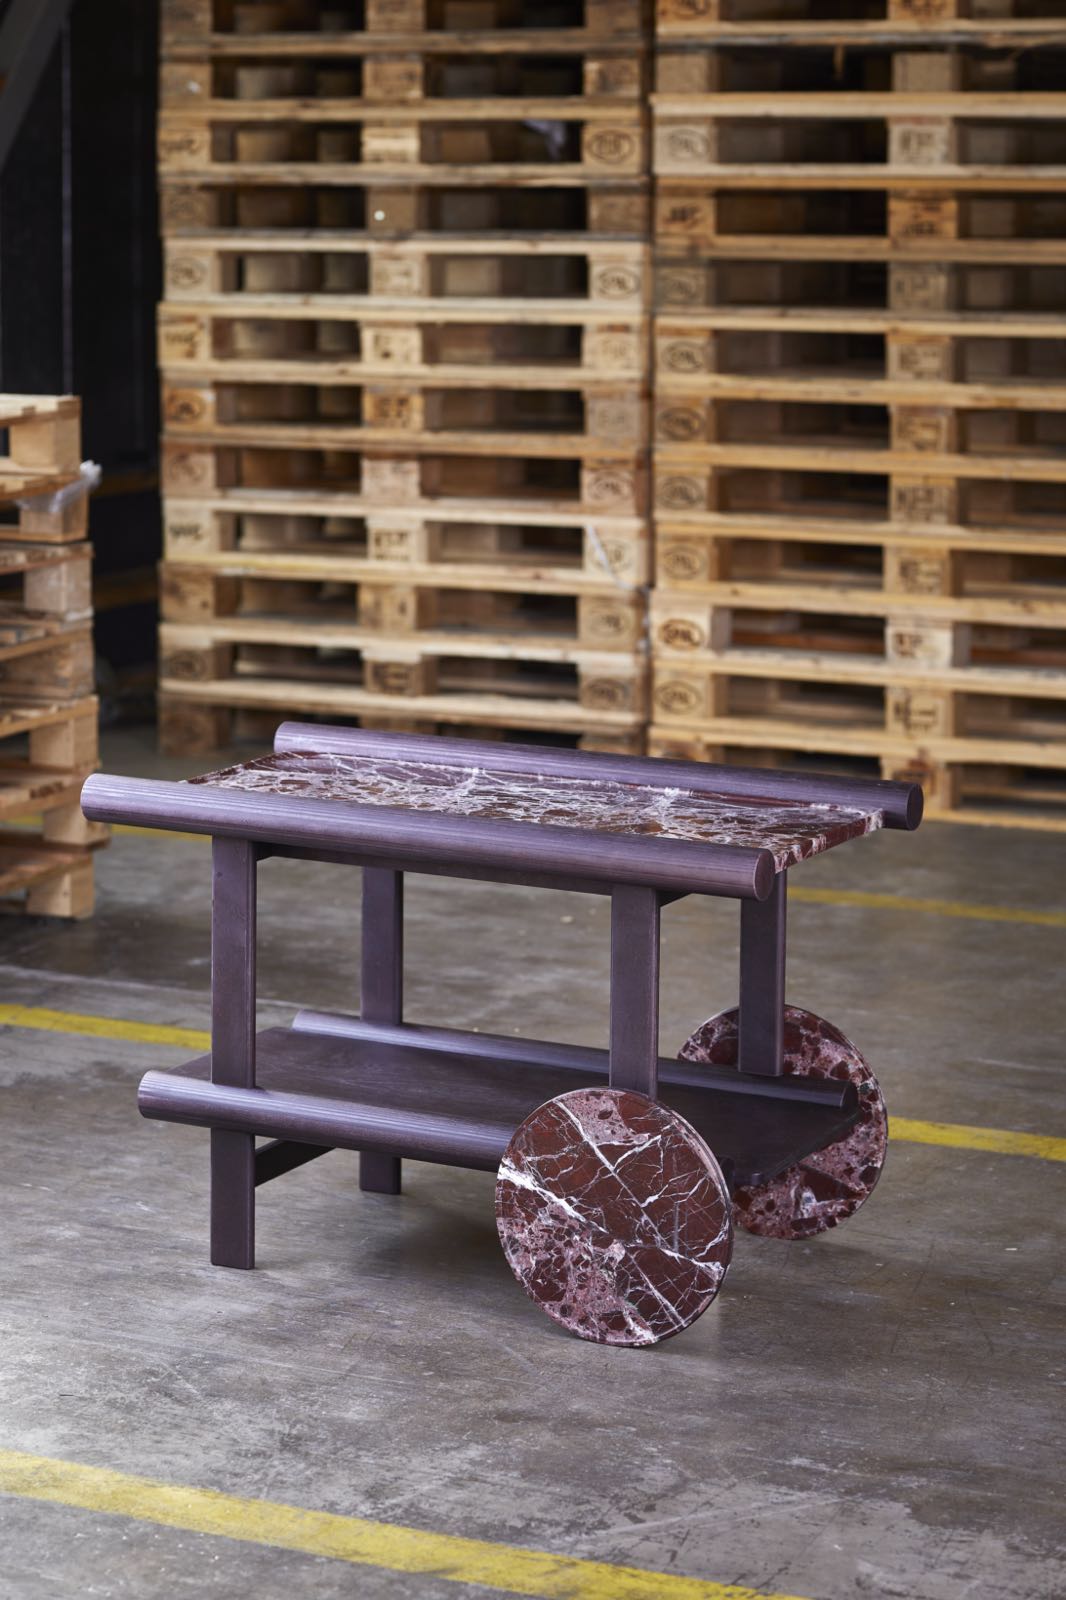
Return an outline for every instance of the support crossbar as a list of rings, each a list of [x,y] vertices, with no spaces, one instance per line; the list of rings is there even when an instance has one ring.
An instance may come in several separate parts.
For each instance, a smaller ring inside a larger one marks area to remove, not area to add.
[[[255,1187],[259,1186],[300,1167],[331,1151],[332,1146],[317,1146],[285,1139],[275,1139],[257,1149],[255,1153]]]

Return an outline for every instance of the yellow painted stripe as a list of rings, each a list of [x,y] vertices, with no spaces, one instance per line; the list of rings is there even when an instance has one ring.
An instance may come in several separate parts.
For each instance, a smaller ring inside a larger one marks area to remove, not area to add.
[[[338,1561],[487,1588],[501,1594],[536,1597],[540,1600],[801,1600],[746,1587],[582,1559],[256,1499],[246,1499],[212,1490],[165,1483],[155,1479],[0,1449],[0,1493],[26,1498]]]
[[[210,1049],[210,1035],[208,1031],[32,1007],[0,1003],[0,1026],[64,1033],[186,1048],[201,1052]],[[1014,1131],[967,1125],[919,1121],[892,1116],[891,1129],[893,1140],[1034,1157],[1056,1161],[1066,1161],[1066,1139]]]
[[[882,893],[794,886],[790,882],[789,895],[793,901],[868,909],[909,912],[969,920],[992,921],[1052,927],[1066,928],[1066,911],[1043,911],[919,897],[908,897]],[[117,834],[158,837],[204,842],[209,835],[148,828],[134,825],[115,825],[112,831]]]
[[[170,1045],[201,1051],[210,1049],[210,1035],[207,1031],[12,1004],[0,1004],[0,1025],[27,1029],[124,1040],[157,1045]]]
[[[795,901],[870,909],[911,912],[972,920],[1004,922],[1066,928],[1066,912],[1029,910],[1025,908],[1007,907],[857,891],[821,889],[790,886],[789,897]]]
[[[893,1140],[1032,1157],[1053,1161],[1066,1161],[1066,1139],[1043,1135],[969,1125],[917,1121],[891,1116],[890,1130]]]

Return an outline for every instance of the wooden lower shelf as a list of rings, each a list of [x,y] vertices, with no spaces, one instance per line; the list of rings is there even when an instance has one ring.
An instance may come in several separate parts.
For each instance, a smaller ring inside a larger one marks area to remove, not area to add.
[[[538,1105],[568,1090],[603,1083],[606,1075],[588,1064],[588,1052],[576,1052],[573,1066],[559,1066],[559,1046],[550,1065],[520,1059],[468,1059],[446,1050],[274,1028],[257,1036],[257,1088],[238,1088],[210,1082],[210,1056],[201,1057],[175,1072],[149,1072],[141,1082],[138,1106],[147,1117],[333,1147],[384,1151],[411,1158],[494,1171],[515,1129]],[[840,1136],[853,1124],[857,1112],[832,1105],[731,1091],[727,1084],[739,1075],[705,1069],[707,1087],[692,1087],[693,1068],[676,1069],[688,1084],[662,1082],[659,1099],[683,1115],[708,1142],[732,1184],[760,1183]]]

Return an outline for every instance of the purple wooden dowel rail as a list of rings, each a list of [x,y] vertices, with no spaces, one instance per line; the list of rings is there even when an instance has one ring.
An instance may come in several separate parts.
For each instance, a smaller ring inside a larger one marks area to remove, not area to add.
[[[482,819],[261,792],[93,774],[82,787],[82,809],[89,819],[211,834],[216,837],[339,851],[364,864],[394,863],[399,857],[410,871],[425,863],[452,868],[492,866],[525,878],[549,865],[555,876],[745,899],[765,899],[777,874],[773,855],[767,849],[709,844],[658,837],[638,837],[500,819]]]
[[[154,1070],[143,1077],[137,1096],[142,1116],[209,1128],[230,1138],[254,1140],[254,1135],[276,1135],[282,1143],[296,1142],[305,1147],[320,1139],[323,1146],[380,1152],[390,1156],[406,1153],[443,1164],[495,1171],[514,1130],[513,1126],[422,1112],[398,1106],[367,1105],[346,1099],[274,1093],[265,1089],[213,1083]],[[214,1265],[253,1266],[252,1259],[220,1260],[212,1253]]]
[[[921,822],[924,800],[920,784],[768,769],[747,769],[702,763],[436,737],[428,749],[425,736],[318,724],[283,723],[275,733],[274,752],[337,754],[475,767],[485,770],[643,785],[754,800],[833,804],[883,812],[885,827],[914,830]]]

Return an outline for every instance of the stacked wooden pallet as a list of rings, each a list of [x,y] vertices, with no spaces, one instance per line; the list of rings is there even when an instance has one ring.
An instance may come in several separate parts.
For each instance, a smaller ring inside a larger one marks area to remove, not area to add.
[[[655,119],[657,321],[653,750],[724,759],[847,763],[924,781],[934,811],[989,821],[1066,817],[1066,319],[1066,11],[1012,0],[886,0],[858,0],[824,9],[787,0],[659,0]]]
[[[83,819],[78,799],[81,784],[98,763],[97,702],[94,697],[90,547],[86,541],[87,503],[80,477],[80,406],[77,399],[0,394],[0,427],[6,435],[6,451],[0,458],[0,898],[2,909],[69,917],[87,917],[93,905],[92,848],[106,838],[106,830]]]
[[[167,288],[159,326],[166,431],[161,710],[164,745],[185,751],[208,747],[249,726],[249,713],[343,716],[382,726],[541,730],[599,748],[640,749],[646,717],[648,159],[644,108],[646,39],[639,0],[599,0],[546,8],[509,0],[380,0],[326,10],[308,0],[164,0],[160,149]]]

